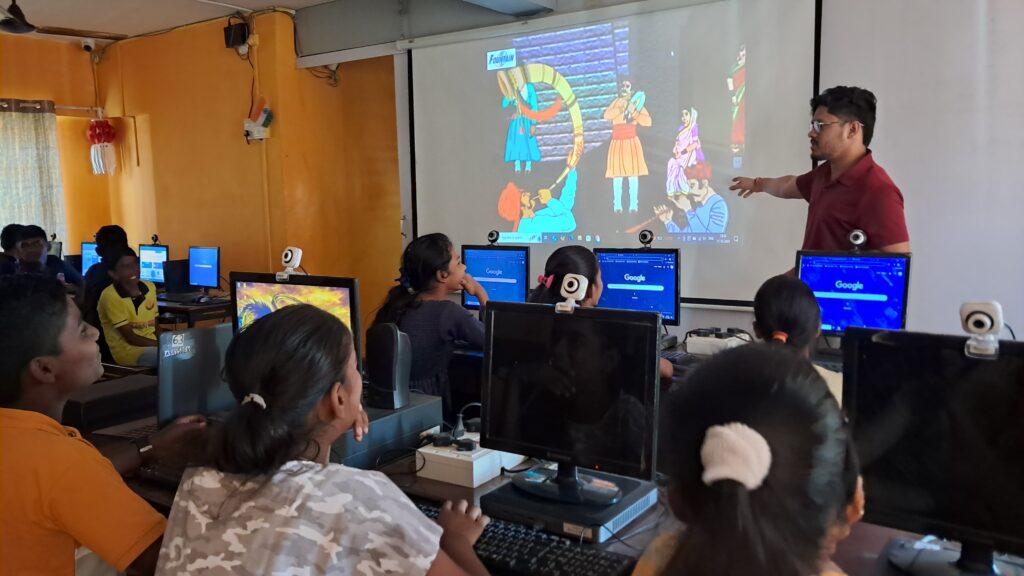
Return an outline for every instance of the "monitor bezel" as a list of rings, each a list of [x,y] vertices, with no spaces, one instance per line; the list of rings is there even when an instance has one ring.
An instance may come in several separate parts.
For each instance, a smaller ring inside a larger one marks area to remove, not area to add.
[[[466,250],[502,251],[510,251],[521,252],[525,251],[525,263],[526,273],[524,279],[524,297],[523,302],[528,302],[530,291],[530,247],[519,245],[461,245],[461,257],[464,265],[466,261]],[[471,310],[478,310],[481,306],[467,304],[467,295],[464,289],[461,292],[461,303],[464,308]]]
[[[141,257],[143,248],[163,248],[166,252],[167,257],[164,262],[171,260],[170,255],[169,245],[163,244],[138,244],[138,251],[137,255],[141,264]],[[166,282],[159,282],[151,280],[147,280],[157,286],[161,286]],[[219,266],[219,253],[218,255],[218,268]],[[140,273],[140,280],[141,276],[141,270]]]
[[[237,302],[237,283],[246,282],[270,284],[287,284],[294,285],[344,288],[349,289],[351,326],[349,328],[353,335],[357,361],[360,371],[363,365],[361,348],[362,336],[360,330],[361,323],[359,301],[359,283],[357,278],[347,277],[315,276],[296,274],[291,274],[280,280],[275,273],[230,272],[229,277],[232,323],[233,329],[236,333],[240,330],[239,326]]]
[[[675,289],[674,308],[675,318],[672,320],[661,318],[661,324],[669,326],[680,326],[680,312],[681,308],[680,301],[681,297],[680,290],[680,262],[681,256],[679,248],[610,248],[600,247],[593,250],[597,258],[600,266],[600,254],[604,253],[617,254],[641,254],[645,253],[666,254],[673,254],[675,257]],[[600,301],[596,307],[601,308]]]
[[[190,286],[201,288],[205,288],[220,289],[221,269],[221,251],[219,246],[211,246],[189,245],[188,259],[189,263],[188,268],[188,282]],[[198,249],[207,250],[211,249],[216,251],[216,280],[217,284],[212,286],[193,283],[191,257],[193,249]]]
[[[656,478],[658,446],[657,437],[660,407],[659,342],[661,331],[661,314],[654,312],[642,312],[616,309],[576,308],[571,315],[582,317],[614,318],[633,323],[650,323],[652,345],[649,371],[650,379],[643,402],[646,410],[653,416],[645,422],[644,436],[646,445],[650,450],[650,458],[645,462],[634,466],[611,460],[584,460],[578,454],[556,450],[541,450],[532,445],[492,436],[489,431],[490,415],[487,409],[491,402],[491,345],[495,315],[506,311],[525,312],[538,315],[558,314],[553,305],[545,304],[497,302],[485,306],[485,331],[483,369],[481,389],[481,402],[484,408],[481,412],[480,445],[485,448],[498,450],[572,465],[583,468],[598,470],[650,481]]]
[[[920,534],[931,534],[961,542],[981,543],[1002,552],[1020,555],[1024,553],[1024,539],[1008,538],[1004,535],[950,522],[896,510],[880,508],[877,503],[873,505],[869,493],[864,520],[873,524]],[[858,360],[862,346],[882,334],[894,342],[912,340],[918,345],[926,340],[936,343],[944,349],[956,350],[962,353],[969,337],[854,327],[850,327],[843,342],[844,365],[843,386],[843,410],[847,416],[851,434],[855,435],[856,419],[856,387],[859,382]],[[1000,341],[1000,355],[1011,349],[1013,355],[1024,357],[1024,343],[1013,341]],[[978,359],[979,364],[989,360]]]
[[[905,260],[905,276],[902,305],[900,330],[905,329],[907,321],[912,255],[908,253],[874,252],[830,251],[798,250],[796,254],[795,269],[796,276],[803,281],[800,275],[802,259],[805,255],[813,256],[834,257],[884,258],[901,259]],[[845,332],[838,330],[822,330],[822,335],[830,337],[842,337]],[[887,330],[883,328],[875,328],[873,329]],[[870,327],[856,327],[860,328],[872,328]]]

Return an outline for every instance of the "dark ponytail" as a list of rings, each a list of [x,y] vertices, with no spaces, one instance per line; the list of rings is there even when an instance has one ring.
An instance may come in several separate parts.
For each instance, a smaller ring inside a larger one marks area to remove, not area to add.
[[[252,475],[270,474],[286,462],[302,455],[310,447],[309,415],[337,381],[343,382],[352,349],[352,335],[348,328],[334,316],[311,305],[297,304],[282,308],[256,321],[233,339],[226,353],[224,377],[239,404],[215,433],[211,447],[211,459],[214,466],[223,472]]]
[[[759,289],[754,300],[755,327],[758,337],[774,345],[782,344],[801,352],[808,351],[819,335],[821,322],[819,305],[813,292],[804,282],[794,276],[780,275],[769,279]]]
[[[408,244],[403,253],[399,273],[398,284],[389,291],[384,302],[374,318],[373,325],[384,323],[400,323],[402,317],[407,310],[418,305],[419,294],[434,287],[437,282],[437,271],[448,271],[451,260],[452,243],[446,235],[439,233],[434,233],[419,237]]]
[[[851,477],[856,484],[856,461],[839,408],[821,377],[807,360],[794,353],[763,345],[749,345],[719,353],[693,371],[686,386],[674,390],[668,399],[671,488],[676,511],[688,527],[665,574],[689,574],[697,576],[756,574],[768,576],[802,576],[819,573],[825,538],[848,503]],[[709,427],[741,422],[764,437],[771,452],[771,463],[764,481],[752,491],[735,480],[725,479],[705,484],[701,451]]]
[[[578,274],[587,278],[590,286],[594,286],[600,270],[596,256],[590,249],[575,245],[560,247],[553,252],[546,262],[543,276],[545,281],[539,285],[530,293],[529,302],[538,303],[552,304],[565,300],[561,296],[561,285],[566,274]]]

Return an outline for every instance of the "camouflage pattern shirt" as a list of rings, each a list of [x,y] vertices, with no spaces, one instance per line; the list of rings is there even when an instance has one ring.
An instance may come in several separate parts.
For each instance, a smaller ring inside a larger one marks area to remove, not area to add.
[[[223,473],[211,468],[191,468],[186,471],[174,501],[160,553],[157,575],[207,574],[308,576],[319,575],[374,576],[384,574],[425,575],[439,551],[441,527],[426,517],[384,474],[332,464],[323,465],[308,461],[290,461],[271,476],[250,477]]]

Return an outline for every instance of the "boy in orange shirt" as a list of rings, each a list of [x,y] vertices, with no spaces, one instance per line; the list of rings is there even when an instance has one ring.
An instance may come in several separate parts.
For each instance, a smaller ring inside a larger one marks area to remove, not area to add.
[[[192,433],[205,425],[200,418],[186,417],[151,438],[153,449],[120,454],[117,468],[74,429],[59,424],[65,402],[73,391],[90,385],[102,375],[96,329],[85,322],[58,279],[30,275],[0,278],[0,344],[5,352],[0,357],[0,511],[0,573],[74,575],[76,546],[85,545],[118,571],[153,573],[166,520],[124,484],[119,473],[142,464],[142,458],[169,454]]]

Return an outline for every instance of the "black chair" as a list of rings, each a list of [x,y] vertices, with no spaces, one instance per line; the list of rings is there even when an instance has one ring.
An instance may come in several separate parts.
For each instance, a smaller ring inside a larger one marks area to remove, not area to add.
[[[386,323],[373,326],[366,332],[366,370],[369,382],[366,394],[366,404],[371,407],[394,410],[401,408],[409,402],[409,382],[412,354],[410,341],[408,335],[400,331],[395,324]]]

